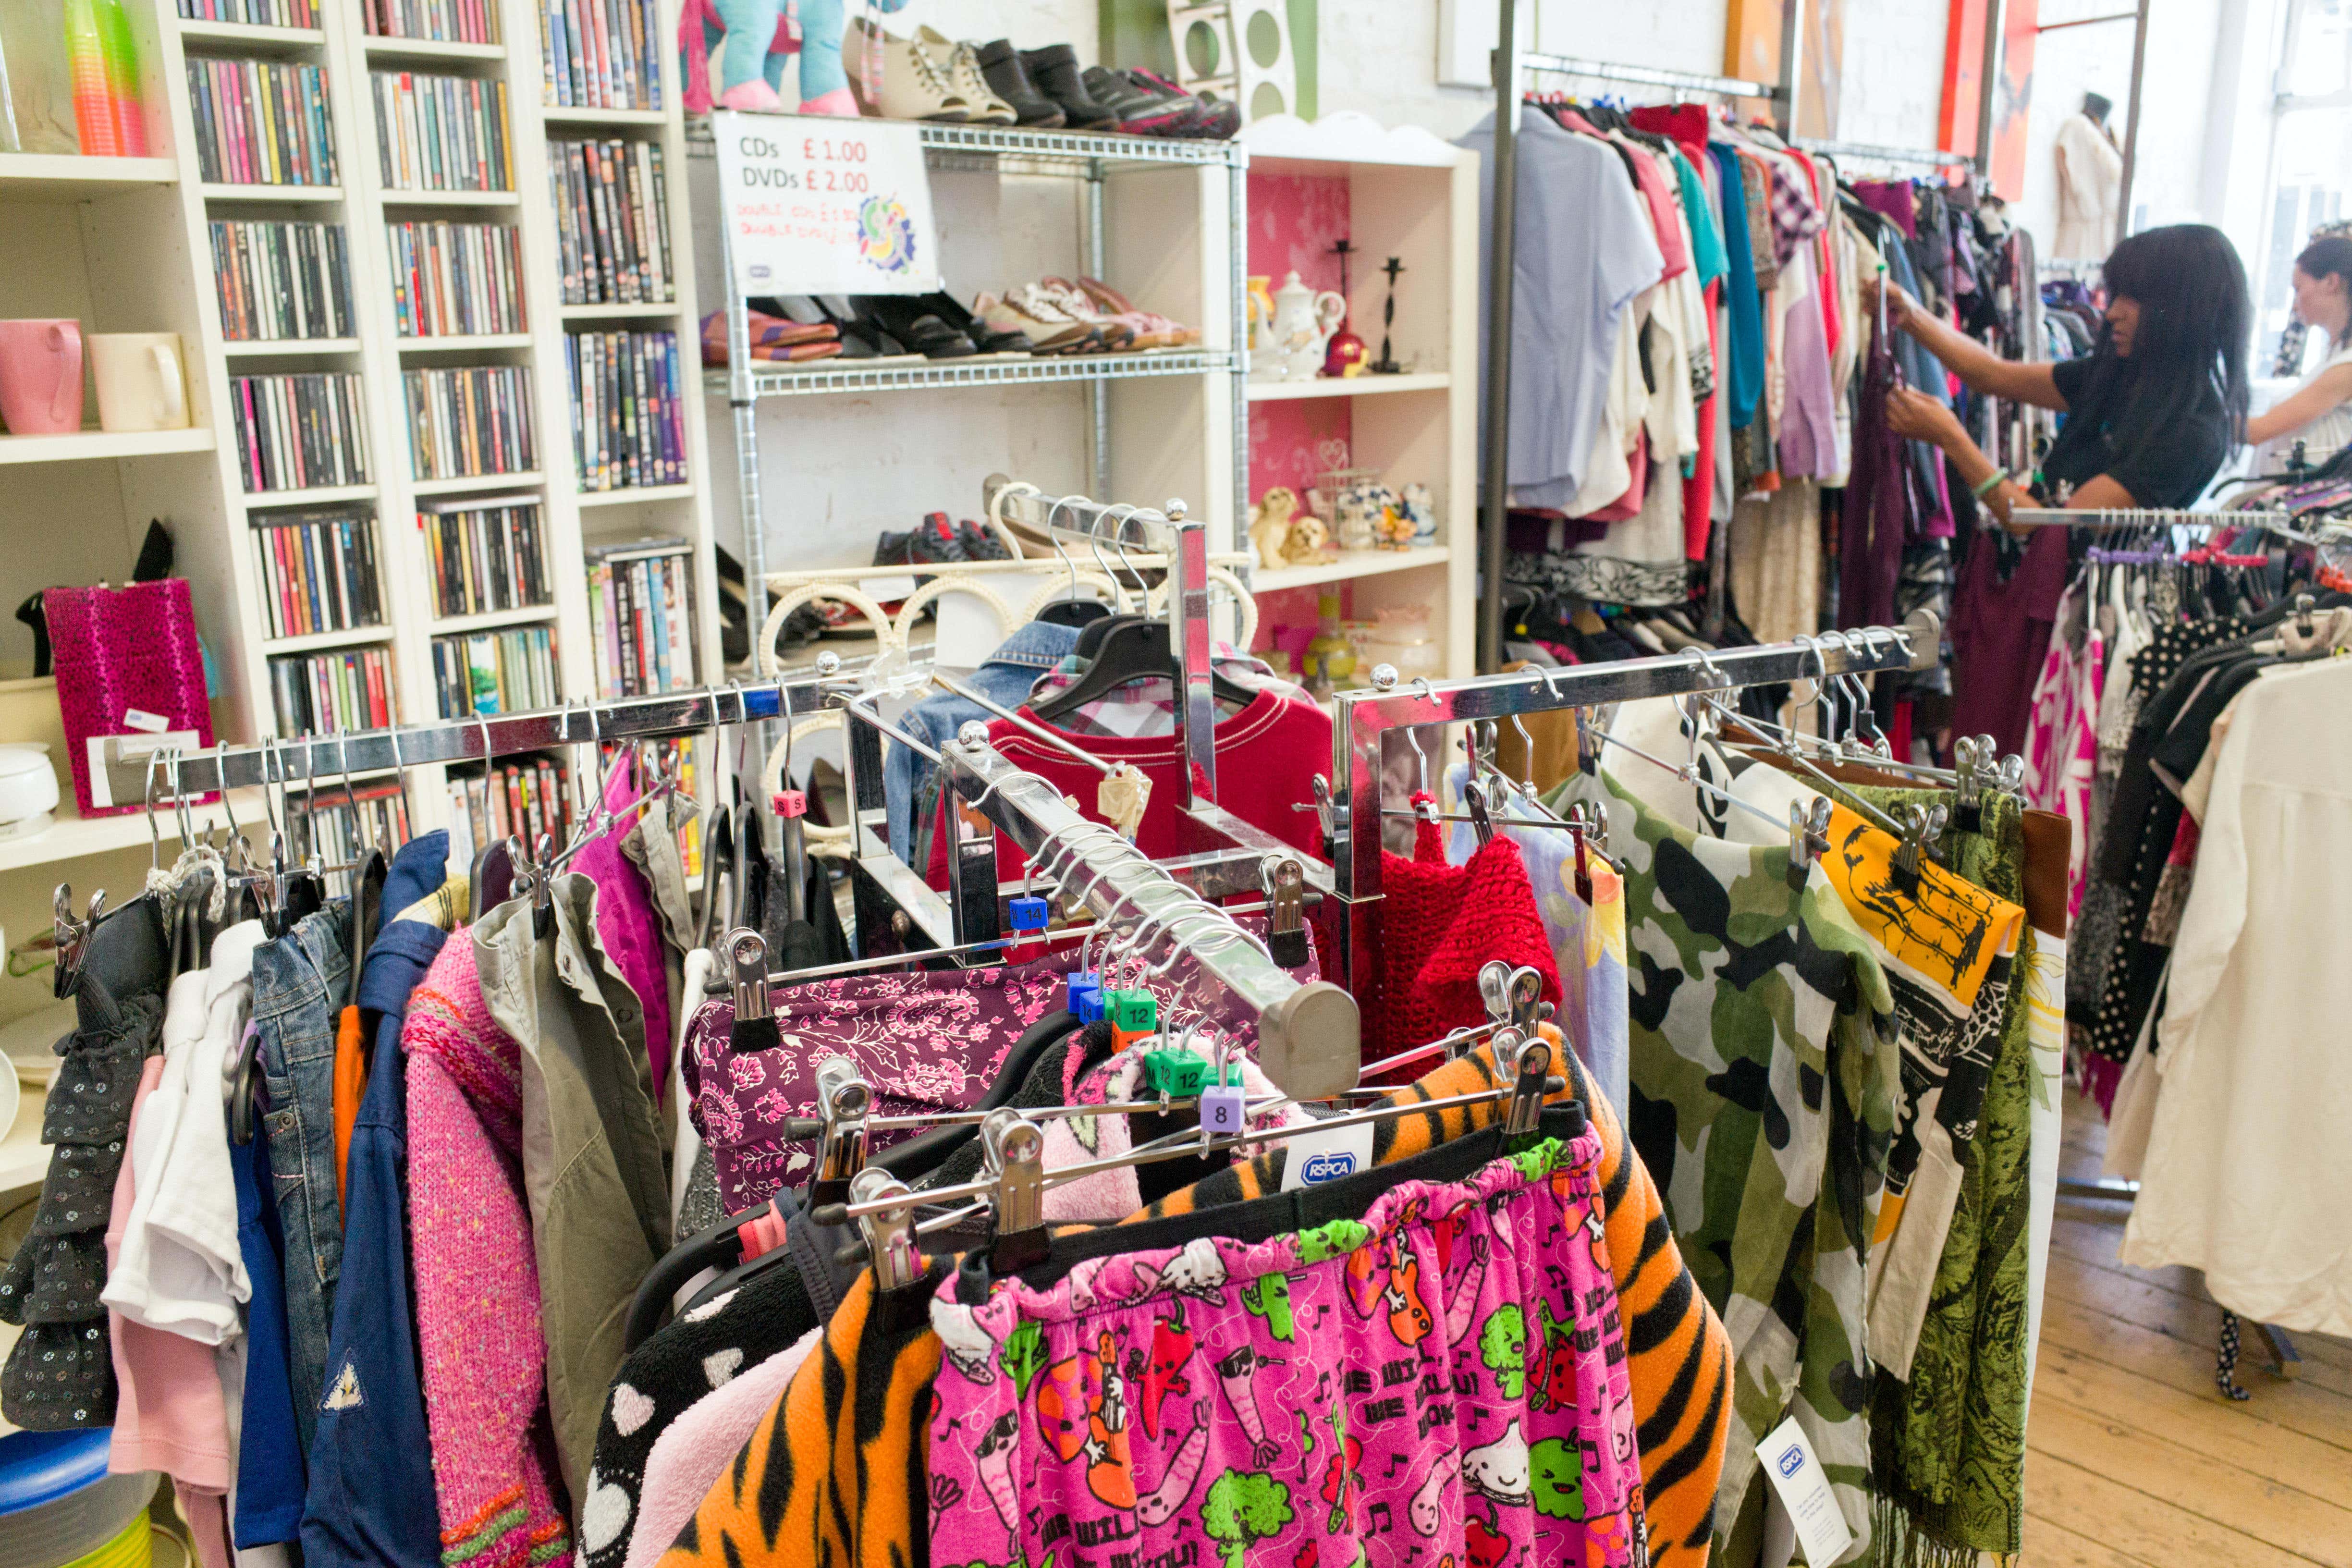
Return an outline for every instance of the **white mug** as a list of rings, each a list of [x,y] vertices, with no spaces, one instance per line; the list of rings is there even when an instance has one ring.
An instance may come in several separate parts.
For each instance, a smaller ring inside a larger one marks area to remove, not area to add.
[[[183,428],[191,424],[180,339],[176,332],[89,334],[86,342],[96,385],[100,429],[110,432],[137,432]]]

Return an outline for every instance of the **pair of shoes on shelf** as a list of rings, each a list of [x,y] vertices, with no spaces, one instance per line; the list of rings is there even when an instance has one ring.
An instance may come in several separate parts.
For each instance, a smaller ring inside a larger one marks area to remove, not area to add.
[[[951,39],[925,25],[912,37],[894,35],[862,16],[851,20],[841,47],[854,100],[861,114],[888,119],[1011,126],[1018,118],[1015,107],[992,91],[974,46]]]
[[[1160,315],[1136,309],[1124,296],[1096,279],[1082,278],[1074,282],[1055,276],[1010,289],[1002,297],[982,296],[976,304],[984,321],[1025,331],[1040,353],[1128,352],[1183,346],[1200,341],[1199,331]]]
[[[1008,333],[977,319],[950,294],[940,291],[923,296],[796,296],[753,301],[755,308],[767,308],[796,323],[823,323],[839,341],[844,356],[861,360],[917,353],[929,359],[957,359],[984,353],[1027,352],[1031,344],[1016,331]]]
[[[1141,69],[1118,70],[1098,66],[1080,68],[1074,48],[1066,44],[1023,51],[1003,38],[978,47],[978,62],[991,89],[1016,110],[1022,127],[1226,140],[1238,131],[1241,118],[1235,106],[1196,98],[1156,73]]]
[[[782,363],[804,362],[839,356],[844,351],[837,326],[829,321],[807,323],[754,309],[749,310],[750,358],[755,363]],[[727,321],[723,310],[706,314],[701,324],[702,360],[706,367],[723,368],[729,363]]]
[[[941,564],[1011,559],[1011,553],[1000,539],[976,521],[951,521],[947,512],[926,513],[920,527],[908,532],[884,531],[878,536],[872,566]],[[897,603],[884,606],[895,616]],[[916,579],[919,585],[929,579],[919,574]]]

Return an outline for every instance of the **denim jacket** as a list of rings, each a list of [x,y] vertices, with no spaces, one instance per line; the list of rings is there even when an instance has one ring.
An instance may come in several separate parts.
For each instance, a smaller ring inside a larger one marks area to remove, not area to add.
[[[1016,630],[968,678],[967,684],[1005,708],[1017,708],[1025,700],[1034,680],[1076,650],[1079,629],[1034,620]],[[902,859],[912,864],[916,799],[932,766],[910,748],[886,739],[885,785],[891,848]],[[964,721],[994,718],[980,705],[944,691],[919,701],[896,721],[897,728],[935,748],[952,739]]]

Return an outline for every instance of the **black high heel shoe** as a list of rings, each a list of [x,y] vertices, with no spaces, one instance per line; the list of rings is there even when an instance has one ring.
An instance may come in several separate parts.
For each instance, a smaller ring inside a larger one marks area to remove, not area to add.
[[[935,306],[945,295],[920,297],[882,295],[850,297],[848,302],[859,317],[872,321],[909,350],[932,359],[970,357],[981,352],[972,336]]]
[[[1029,354],[1036,350],[1028,335],[1019,331],[999,331],[992,329],[950,292],[943,290],[908,299],[913,309],[937,317],[943,322],[970,338],[982,353],[1017,353]]]

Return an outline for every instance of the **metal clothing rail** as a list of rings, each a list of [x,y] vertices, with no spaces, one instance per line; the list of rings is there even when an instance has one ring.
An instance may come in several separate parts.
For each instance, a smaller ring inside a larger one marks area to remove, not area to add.
[[[91,776],[95,805],[166,804],[177,798],[253,785],[307,787],[313,783],[435,763],[480,761],[560,746],[693,734],[713,727],[814,714],[824,700],[819,680],[806,677],[605,700],[593,700],[557,709],[471,718],[177,752],[139,734],[107,737]]]
[[[968,846],[982,845],[981,884],[992,903],[997,895],[992,828],[1002,830],[1026,856],[1052,867],[1066,860],[1073,868],[1057,878],[1061,889],[1103,921],[1135,919],[1169,935],[1203,970],[1259,1016],[1258,1060],[1273,1081],[1296,1099],[1325,1099],[1354,1089],[1360,1062],[1359,1014],[1353,996],[1327,981],[1301,984],[1253,940],[1240,935],[1230,916],[1116,835],[1082,816],[1047,780],[1017,768],[980,738],[950,742],[943,750],[943,767],[961,806],[950,868],[963,863]],[[963,836],[963,813],[986,818],[983,828],[970,839]]]
[[[2165,527],[2249,527],[2296,537],[2293,515],[2280,510],[2213,511],[2179,509],[2091,509],[2016,508],[2010,512],[2010,525],[2027,528],[2059,527],[2106,530]]]
[[[1973,167],[1974,160],[1964,153],[1941,150],[1911,148],[1870,143],[1798,138],[1793,144],[1802,151],[1822,156],[1852,158],[1943,167],[1947,166]]]
[[[1570,75],[1728,97],[1777,100],[1784,90],[1783,87],[1735,78],[1706,75],[1554,54],[1527,52],[1520,56],[1521,69],[1532,72]]]
[[[1381,771],[1391,749],[1412,751],[1413,729],[1797,679],[1932,668],[1940,645],[1941,623],[1923,608],[1896,628],[1864,628],[1792,642],[1533,671],[1524,671],[1341,693],[1337,700],[1329,831],[1334,846],[1334,892],[1344,905],[1341,972],[1358,995],[1373,981],[1381,926]]]

